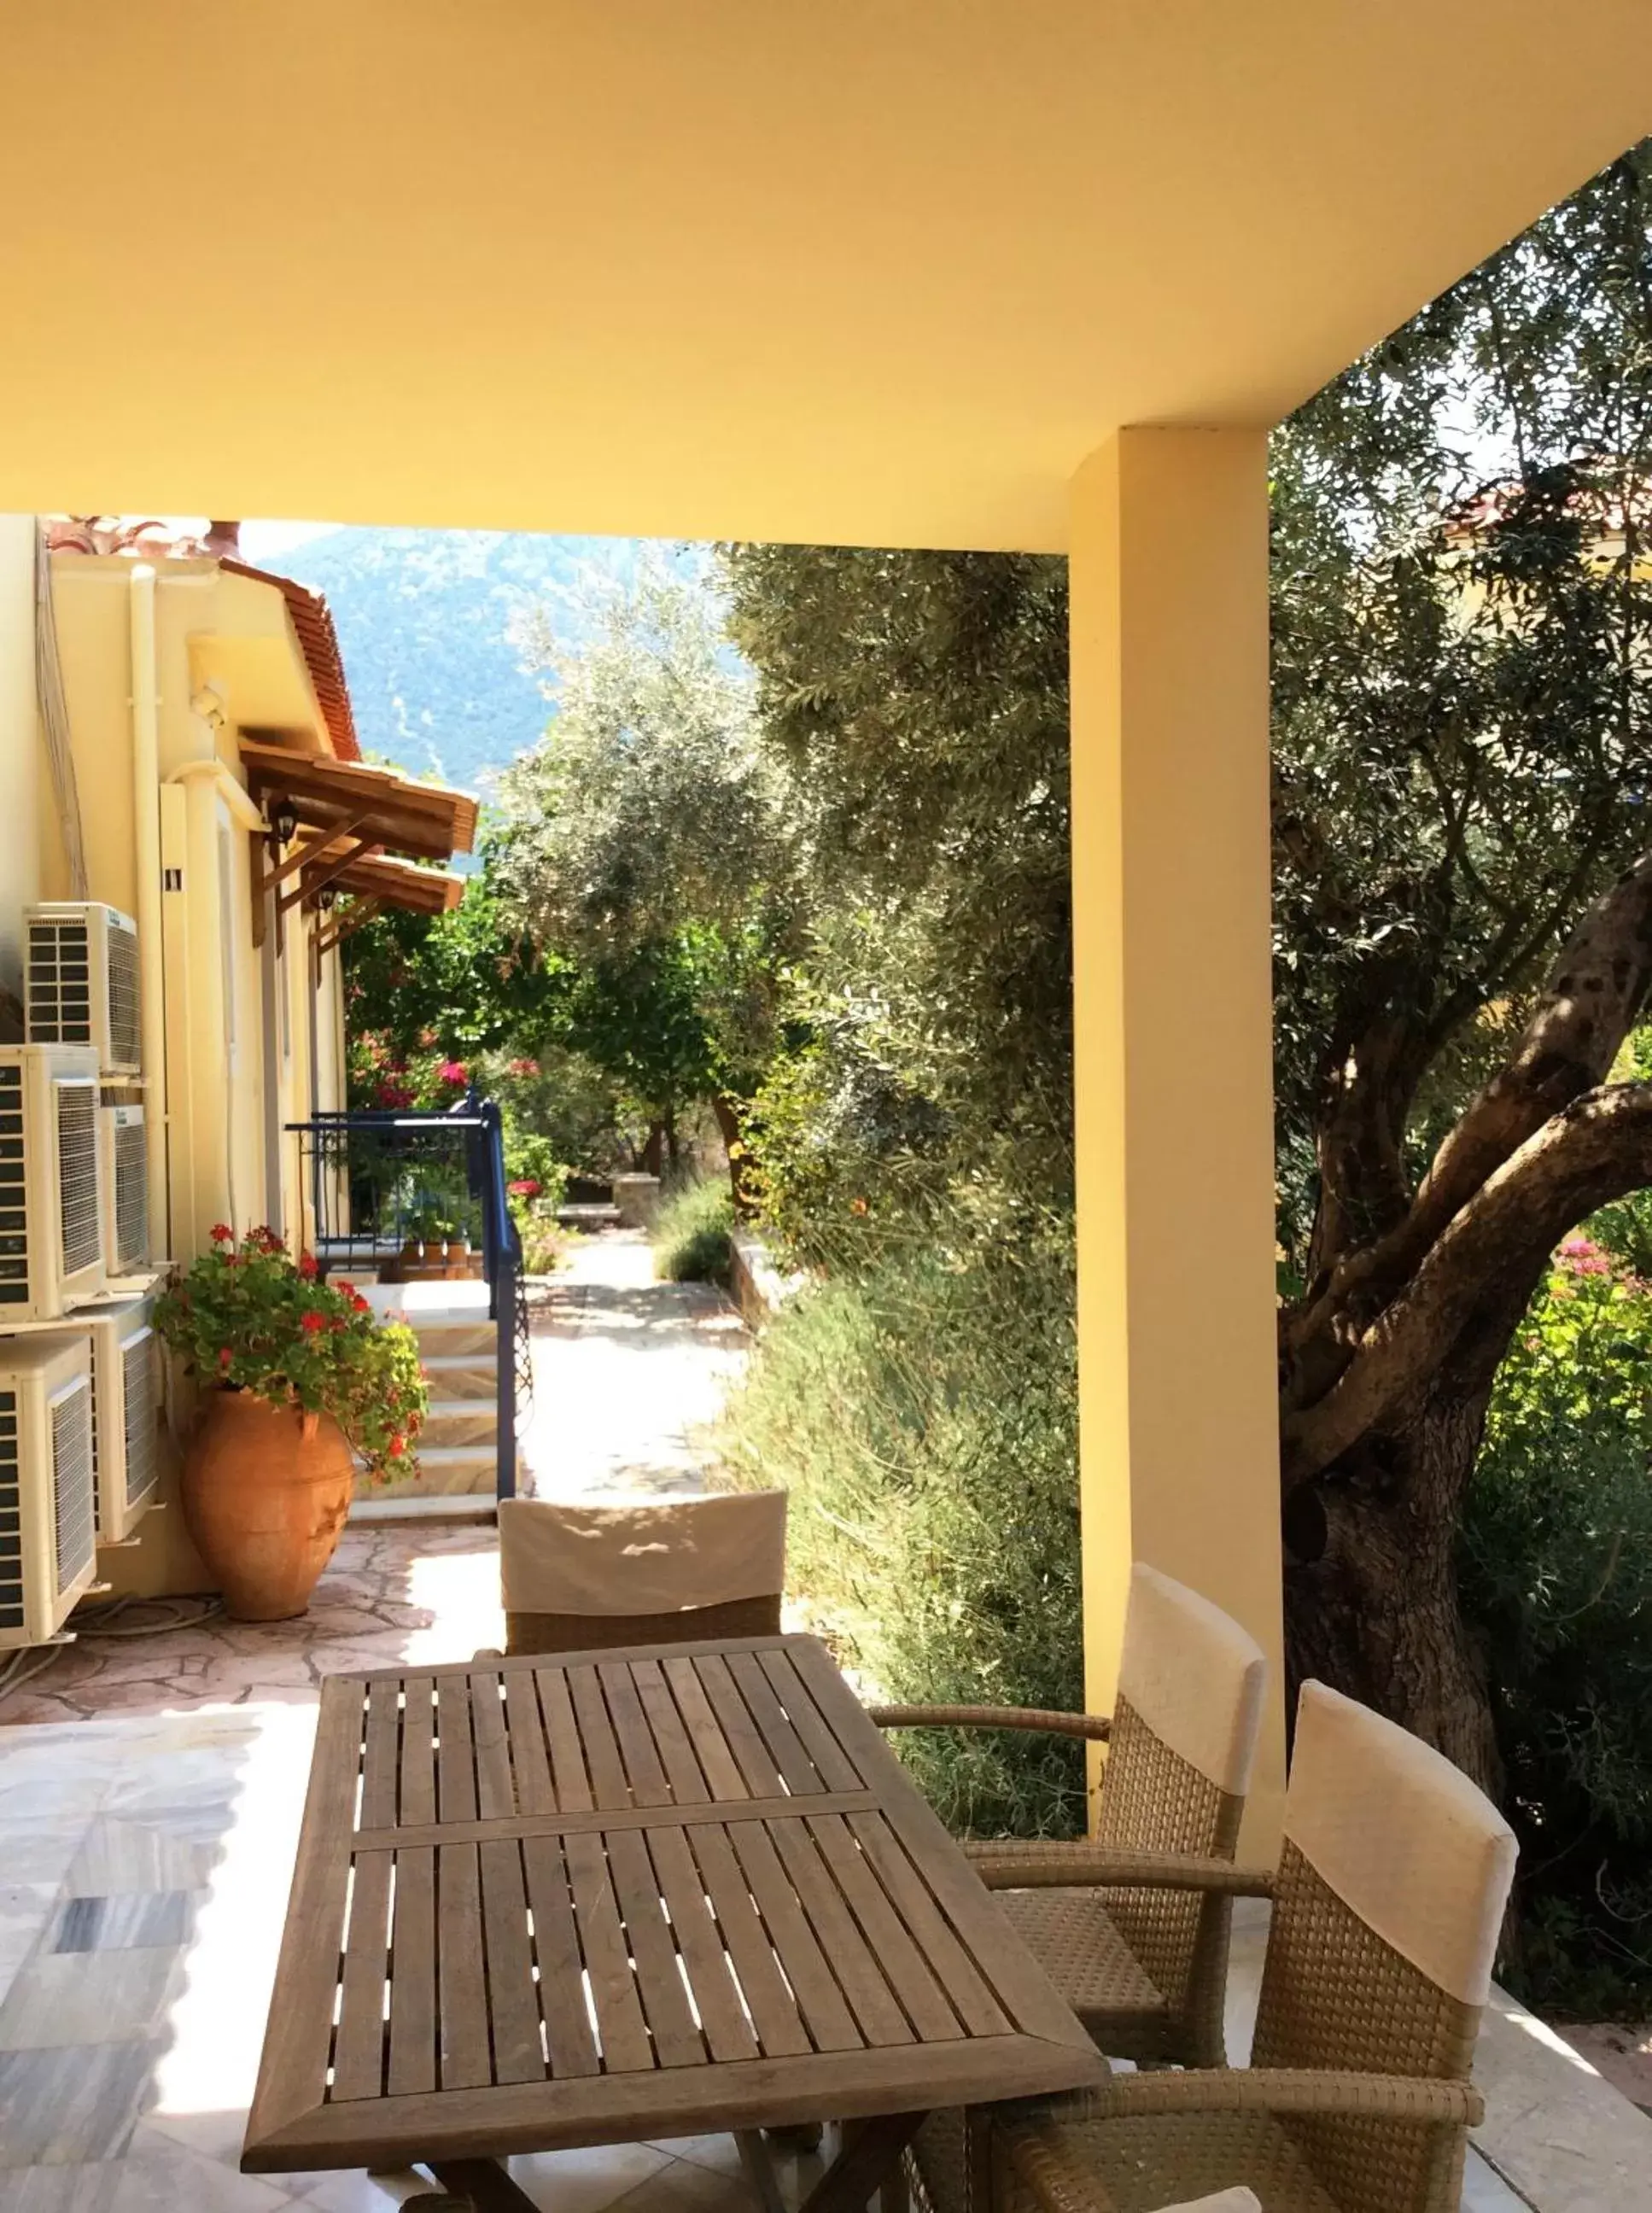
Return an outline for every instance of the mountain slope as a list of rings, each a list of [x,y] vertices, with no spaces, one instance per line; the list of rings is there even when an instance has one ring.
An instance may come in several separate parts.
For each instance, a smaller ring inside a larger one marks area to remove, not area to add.
[[[347,527],[327,533],[272,558],[270,565],[326,594],[338,628],[363,749],[409,771],[487,794],[499,771],[541,735],[551,711],[540,676],[524,669],[511,627],[530,607],[547,607],[558,639],[575,643],[590,625],[582,600],[594,576],[624,582],[635,575],[638,541],[505,533]]]

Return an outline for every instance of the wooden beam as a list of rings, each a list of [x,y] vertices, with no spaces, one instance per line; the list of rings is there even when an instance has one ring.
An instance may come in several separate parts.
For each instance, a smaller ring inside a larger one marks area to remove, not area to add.
[[[301,843],[295,839],[295,849],[273,868],[264,870],[256,887],[261,893],[273,890],[290,876],[342,837],[352,835],[369,818],[371,809],[362,808],[331,828],[326,828]]]
[[[302,875],[297,889],[286,894],[279,902],[279,909],[283,913],[304,902],[314,902],[320,893],[357,862],[377,853],[380,850],[378,842],[357,838],[352,839],[348,850],[326,864],[326,872],[314,879]],[[326,843],[330,845],[337,841],[330,838]]]
[[[357,895],[347,913],[328,930],[318,931],[315,941],[318,962],[357,930],[381,912],[381,903],[375,899]]]

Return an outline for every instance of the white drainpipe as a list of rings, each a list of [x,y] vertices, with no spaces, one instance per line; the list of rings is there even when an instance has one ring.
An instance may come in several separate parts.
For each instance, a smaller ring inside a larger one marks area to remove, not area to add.
[[[135,563],[129,579],[134,812],[137,851],[137,914],[140,964],[142,1049],[145,1079],[145,1125],[151,1252],[167,1254],[168,1241],[168,1089],[166,1056],[159,753],[159,710],[155,622],[155,571],[149,564]]]

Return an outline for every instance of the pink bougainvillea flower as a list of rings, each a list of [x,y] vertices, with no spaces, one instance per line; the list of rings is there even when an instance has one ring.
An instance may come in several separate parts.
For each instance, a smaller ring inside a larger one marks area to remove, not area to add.
[[[469,1082],[468,1071],[464,1064],[453,1060],[445,1060],[440,1065],[436,1072],[438,1080],[445,1083],[455,1085],[464,1085]]]
[[[515,1180],[509,1183],[507,1187],[509,1195],[530,1199],[539,1195],[543,1187],[539,1181],[532,1178]]]
[[[523,1079],[536,1077],[540,1074],[540,1066],[536,1059],[527,1058],[514,1058],[508,1064],[508,1072],[511,1076]]]

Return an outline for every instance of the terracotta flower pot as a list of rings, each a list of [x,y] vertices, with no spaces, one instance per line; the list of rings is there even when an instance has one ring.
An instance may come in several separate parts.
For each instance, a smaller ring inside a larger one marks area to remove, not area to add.
[[[316,1581],[334,1552],[348,1510],[354,1476],[353,1455],[332,1418],[275,1406],[247,1392],[209,1391],[181,1469],[181,1503],[190,1533],[223,1594],[225,1610],[234,1619],[272,1621],[303,1613]]]

